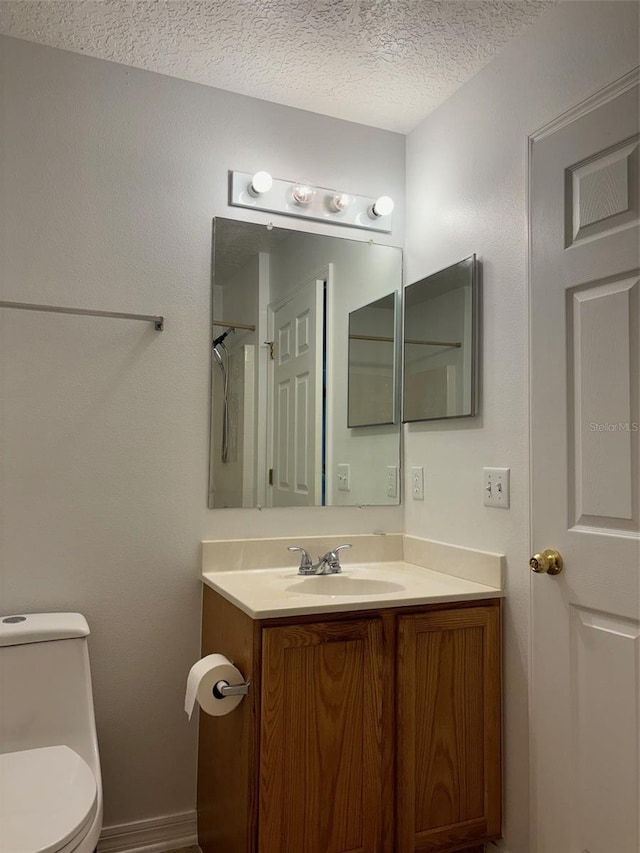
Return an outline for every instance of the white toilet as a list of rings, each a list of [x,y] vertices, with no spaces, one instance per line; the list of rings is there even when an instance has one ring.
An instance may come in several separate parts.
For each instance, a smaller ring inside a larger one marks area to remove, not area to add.
[[[101,830],[103,805],[101,777],[96,734],[87,640],[89,628],[85,618],[77,613],[49,613],[0,618],[0,853],[94,853]]]

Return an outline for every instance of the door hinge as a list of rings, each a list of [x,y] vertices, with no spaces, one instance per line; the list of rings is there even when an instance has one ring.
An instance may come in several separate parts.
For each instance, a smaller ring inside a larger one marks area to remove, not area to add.
[[[264,344],[268,346],[269,348],[269,355],[271,360],[275,360],[275,342],[273,341],[264,341]]]
[[[268,484],[272,486],[273,484],[273,468],[270,468],[268,474]]]

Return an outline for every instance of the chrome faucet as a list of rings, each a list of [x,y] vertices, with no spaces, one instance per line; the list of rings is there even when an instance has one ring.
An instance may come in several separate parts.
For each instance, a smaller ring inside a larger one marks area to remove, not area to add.
[[[292,552],[301,552],[301,559],[298,574],[306,576],[333,574],[340,573],[342,569],[339,558],[339,552],[345,549],[352,548],[351,544],[343,544],[329,551],[323,556],[318,558],[318,562],[314,564],[308,551],[302,547],[296,546],[289,546],[288,550]]]

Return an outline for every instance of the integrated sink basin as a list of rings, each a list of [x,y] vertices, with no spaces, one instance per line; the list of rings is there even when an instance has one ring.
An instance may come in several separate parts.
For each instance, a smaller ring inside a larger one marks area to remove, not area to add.
[[[329,574],[323,575],[306,577],[286,587],[285,591],[293,593],[301,593],[306,595],[339,596],[379,595],[389,593],[395,593],[403,591],[405,587],[400,584],[388,581],[364,577],[353,577],[346,574]]]
[[[342,572],[334,574],[301,576],[296,567],[288,566],[280,567],[202,571],[202,581],[254,619],[266,619],[298,615],[391,608],[421,604],[485,599],[503,594],[498,589],[401,561],[355,563],[343,563]]]

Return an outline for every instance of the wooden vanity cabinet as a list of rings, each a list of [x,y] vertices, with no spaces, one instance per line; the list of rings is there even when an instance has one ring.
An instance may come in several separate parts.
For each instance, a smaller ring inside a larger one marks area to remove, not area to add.
[[[232,659],[252,683],[250,694],[233,713],[219,718],[200,714],[198,785],[198,831],[202,853],[412,853],[416,851],[481,853],[482,842],[500,835],[500,601],[494,600],[453,605],[253,620],[205,585],[203,607],[203,655],[219,650]]]

